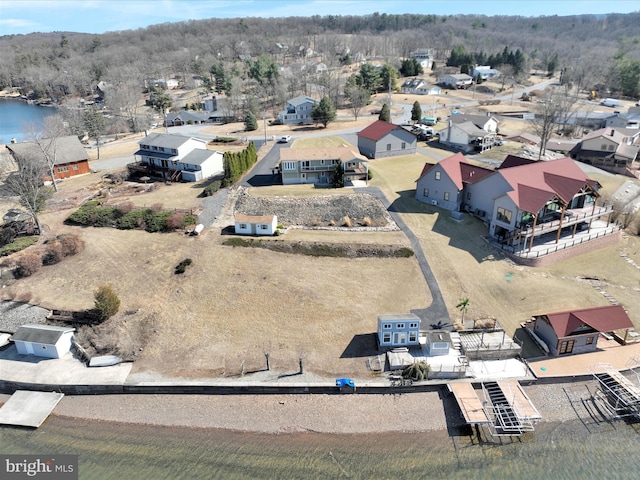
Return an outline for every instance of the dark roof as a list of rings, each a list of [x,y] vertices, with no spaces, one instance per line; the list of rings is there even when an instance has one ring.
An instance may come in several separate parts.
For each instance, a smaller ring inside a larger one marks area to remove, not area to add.
[[[138,145],[145,145],[177,149],[191,139],[202,142],[206,144],[206,141],[192,137],[174,134],[167,134],[153,133],[138,141]]]
[[[391,123],[380,120],[377,120],[358,133],[357,136],[365,138],[376,141],[379,140],[394,130],[400,129],[401,130],[406,131],[399,126]]]
[[[528,164],[534,163],[538,160],[525,158],[513,155],[508,155],[498,168],[499,169],[508,168]]]
[[[49,152],[51,156],[55,154],[55,165],[60,165],[75,162],[84,161],[88,161],[88,155],[84,147],[76,135],[68,136],[51,139],[42,139],[37,142],[33,141],[5,145],[9,149],[14,156],[29,157],[38,159],[42,161],[46,161],[42,148]]]
[[[183,163],[191,165],[201,165],[211,158],[220,153],[218,152],[209,150],[199,149],[194,149],[186,155],[180,161]]]
[[[47,325],[22,325],[12,337],[13,342],[20,341],[51,345],[55,345],[62,335],[66,333],[75,331],[75,329],[70,327],[59,327]]]
[[[570,335],[583,325],[587,325],[597,332],[606,332],[620,329],[633,328],[633,324],[622,306],[616,305],[553,313],[544,315],[551,325],[559,339]]]

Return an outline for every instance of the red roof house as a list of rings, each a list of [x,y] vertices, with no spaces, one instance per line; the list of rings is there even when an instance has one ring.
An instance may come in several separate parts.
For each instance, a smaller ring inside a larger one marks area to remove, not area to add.
[[[621,330],[627,331],[633,329],[633,325],[623,306],[615,305],[552,313],[534,316],[534,324],[533,331],[547,344],[551,355],[557,356],[569,354],[586,353],[595,351],[597,347],[597,341],[599,334]]]
[[[416,153],[417,138],[414,134],[397,125],[380,120],[378,120],[373,123],[357,134],[358,138],[358,146],[360,153],[369,158],[383,158],[392,156],[407,155]]]

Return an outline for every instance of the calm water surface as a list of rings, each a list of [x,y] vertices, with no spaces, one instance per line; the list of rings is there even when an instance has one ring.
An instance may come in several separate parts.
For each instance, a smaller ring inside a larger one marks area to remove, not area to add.
[[[42,107],[28,104],[24,101],[18,100],[0,99],[0,143],[9,143],[13,137],[19,142],[29,139],[27,138],[28,129],[27,125],[34,124],[42,128],[44,117],[57,113],[55,108]]]
[[[623,422],[585,425],[579,421],[538,425],[536,432],[518,440],[507,439],[491,443],[480,443],[470,430],[413,434],[392,433],[360,435],[296,434],[269,435],[215,430],[133,425],[81,420],[51,416],[38,431],[9,427],[0,427],[0,452],[25,454],[72,453],[79,455],[80,479],[332,479],[337,478],[362,479],[638,479],[640,474],[640,425],[630,425]]]

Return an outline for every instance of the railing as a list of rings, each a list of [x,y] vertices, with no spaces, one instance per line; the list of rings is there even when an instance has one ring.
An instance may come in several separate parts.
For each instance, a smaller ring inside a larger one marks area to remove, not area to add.
[[[553,231],[562,226],[564,228],[581,222],[589,218],[597,218],[613,211],[613,205],[598,206],[592,211],[584,211],[584,209],[567,210],[563,219],[562,223],[558,220],[537,223],[535,231],[536,236]],[[526,237],[531,235],[535,232],[530,224],[523,227],[517,228],[508,235],[502,241],[506,242],[519,235]],[[591,210],[589,207],[587,210]]]
[[[528,252],[526,248],[517,250],[512,246],[501,244],[498,245],[501,249],[513,254],[522,258],[536,258],[568,248],[617,232],[622,228],[618,225],[612,225],[599,232],[591,234],[587,236],[582,235],[569,241],[561,243],[542,249],[539,247],[533,247],[537,249]]]
[[[301,165],[300,169],[302,172],[317,171],[334,171],[337,164],[333,164],[331,165],[307,166],[305,166]]]

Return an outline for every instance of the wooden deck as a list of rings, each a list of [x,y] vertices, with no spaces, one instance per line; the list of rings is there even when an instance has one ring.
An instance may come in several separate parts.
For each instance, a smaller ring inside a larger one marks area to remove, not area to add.
[[[465,382],[451,382],[449,386],[459,405],[465,420],[469,424],[474,425],[491,423],[484,410],[483,405],[471,383]]]
[[[521,418],[532,420],[540,420],[541,416],[539,412],[525,393],[517,380],[501,380],[497,382],[507,398],[507,399],[518,415]]]

